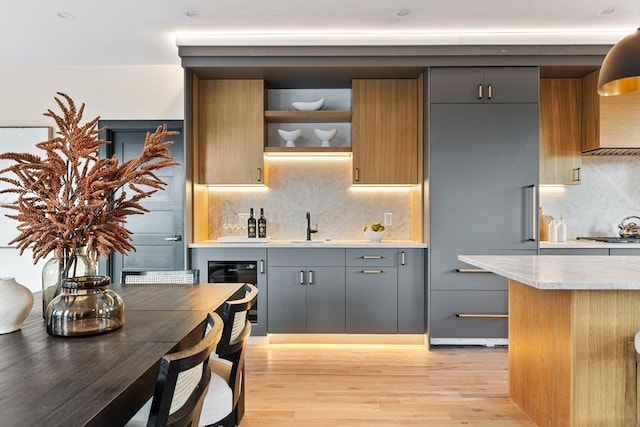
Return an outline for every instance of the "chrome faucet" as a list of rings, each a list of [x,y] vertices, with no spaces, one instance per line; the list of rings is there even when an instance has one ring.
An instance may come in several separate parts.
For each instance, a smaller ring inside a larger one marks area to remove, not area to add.
[[[316,223],[316,229],[311,229],[311,216],[310,212],[306,212],[306,219],[307,223],[306,234],[306,239],[307,241],[311,241],[311,235],[312,233],[316,233],[318,232],[317,228],[318,228]]]

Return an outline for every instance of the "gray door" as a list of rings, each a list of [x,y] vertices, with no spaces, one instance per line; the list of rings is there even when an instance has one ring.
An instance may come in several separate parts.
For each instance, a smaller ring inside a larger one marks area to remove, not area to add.
[[[132,243],[136,250],[129,252],[126,256],[116,253],[111,255],[109,273],[115,282],[120,281],[121,271],[164,270],[180,270],[185,268],[185,252],[183,235],[184,225],[184,201],[185,183],[183,163],[183,148],[182,121],[114,121],[112,122],[101,122],[101,126],[106,125],[108,130],[106,139],[112,141],[110,154],[116,154],[120,162],[127,161],[141,153],[146,133],[155,130],[158,125],[166,123],[171,130],[179,130],[180,134],[166,138],[174,142],[169,148],[173,157],[180,165],[162,169],[156,174],[167,184],[164,190],[157,192],[150,197],[142,201],[142,205],[150,211],[144,214],[128,216],[126,226],[133,234]]]

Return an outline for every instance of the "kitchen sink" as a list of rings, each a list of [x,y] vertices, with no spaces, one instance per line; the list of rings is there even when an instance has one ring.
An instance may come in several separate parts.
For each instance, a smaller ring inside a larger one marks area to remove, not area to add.
[[[312,241],[304,240],[291,240],[290,243],[293,244],[312,244],[325,243],[325,241],[321,240],[310,240]]]

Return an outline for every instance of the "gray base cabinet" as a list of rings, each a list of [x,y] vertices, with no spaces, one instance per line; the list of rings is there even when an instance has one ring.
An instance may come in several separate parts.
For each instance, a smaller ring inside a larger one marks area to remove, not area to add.
[[[398,249],[398,333],[405,334],[424,334],[426,331],[426,285],[425,274],[426,266],[425,261],[426,251],[422,249]]]
[[[269,308],[268,319],[268,332],[273,333],[345,333],[345,250],[332,248],[322,249],[270,249],[268,266],[270,287],[267,299]]]

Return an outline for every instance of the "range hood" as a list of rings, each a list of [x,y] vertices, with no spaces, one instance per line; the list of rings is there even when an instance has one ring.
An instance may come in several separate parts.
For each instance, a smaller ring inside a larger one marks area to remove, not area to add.
[[[582,151],[582,155],[597,156],[604,156],[617,155],[621,156],[636,155],[640,155],[640,147],[628,148],[600,147],[585,151]]]
[[[640,92],[617,96],[598,96],[597,91],[598,70],[583,78],[582,105],[582,115],[583,119],[582,128],[583,139],[582,144],[582,155],[640,155]]]

